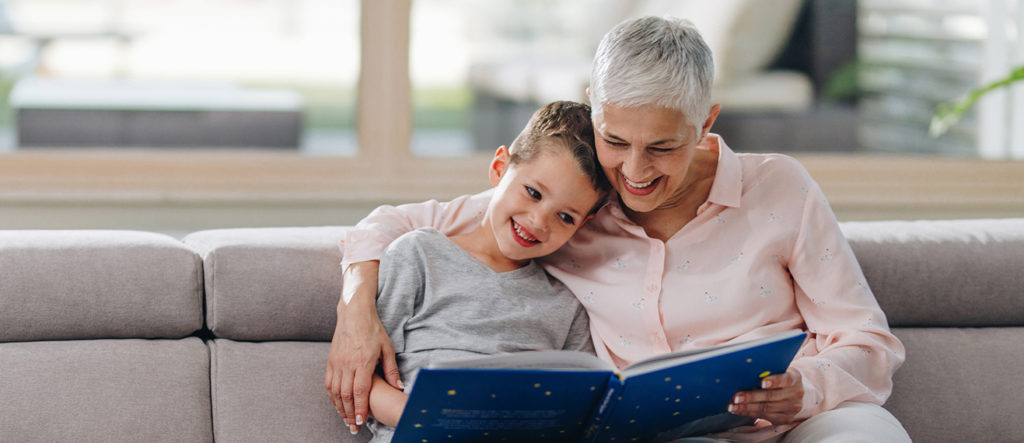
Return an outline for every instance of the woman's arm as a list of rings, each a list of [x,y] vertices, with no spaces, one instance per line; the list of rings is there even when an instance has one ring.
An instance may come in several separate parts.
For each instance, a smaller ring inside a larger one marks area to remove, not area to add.
[[[464,196],[446,203],[432,201],[395,207],[383,206],[377,209],[348,232],[343,245],[344,253],[343,289],[337,309],[338,319],[328,357],[325,386],[335,407],[353,432],[357,432],[367,415],[368,399],[375,367],[380,361],[386,380],[393,386],[400,389],[402,385],[395,360],[394,349],[377,314],[376,303],[379,259],[384,249],[395,239],[405,233],[421,227],[431,226],[448,235],[469,231],[478,221],[489,201],[490,191],[470,196]]]
[[[771,421],[775,425],[784,424],[830,410],[845,401],[861,401],[882,404],[891,391],[893,374],[902,362],[905,354],[902,344],[889,330],[885,316],[867,285],[860,267],[834,216],[823,193],[806,171],[794,160],[784,176],[792,180],[793,192],[798,192],[804,204],[799,219],[793,219],[795,236],[788,254],[787,267],[793,279],[794,300],[810,335],[785,374],[777,374],[764,379],[770,386],[766,389],[739,392],[730,411]]]
[[[798,233],[793,245],[788,266],[793,279],[795,301],[808,330],[810,337],[791,364],[788,373],[766,378],[773,385],[768,389],[743,392],[737,395],[736,413],[767,419],[777,425],[805,418],[834,408],[844,401],[858,401],[882,404],[891,392],[893,375],[905,358],[905,350],[902,344],[890,331],[885,316],[870,290],[852,250],[840,229],[833,213],[819,187],[801,168],[806,181],[805,189],[806,195]]]
[[[378,260],[352,264],[344,271],[344,282],[341,298],[337,307],[337,321],[328,356],[325,378],[325,386],[332,402],[353,434],[357,433],[367,414],[367,400],[370,388],[368,377],[373,375],[377,362],[381,362],[383,372],[393,386],[402,387],[392,344],[377,312],[375,304],[379,264]]]
[[[886,317],[870,289],[859,264],[820,188],[808,177],[809,187],[799,235],[794,245],[789,267],[793,276],[796,303],[812,336],[790,366],[801,373],[806,394],[798,418],[805,418],[834,408],[844,401],[859,401],[883,404],[892,391],[892,376],[905,359],[905,349],[899,339],[891,333]]]

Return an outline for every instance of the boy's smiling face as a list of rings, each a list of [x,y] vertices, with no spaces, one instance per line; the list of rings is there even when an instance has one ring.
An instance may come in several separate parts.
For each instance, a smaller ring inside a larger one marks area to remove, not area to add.
[[[531,259],[551,254],[565,244],[577,230],[590,216],[590,210],[597,204],[600,194],[594,189],[590,179],[578,168],[570,154],[556,148],[542,149],[533,159],[513,165],[509,164],[507,150],[501,148],[496,154],[490,169],[491,181],[496,187],[485,216],[486,224],[492,231],[501,254],[520,265]]]

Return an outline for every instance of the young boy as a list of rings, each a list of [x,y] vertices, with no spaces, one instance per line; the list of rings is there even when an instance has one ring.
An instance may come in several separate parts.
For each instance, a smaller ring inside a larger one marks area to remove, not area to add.
[[[585,309],[561,283],[549,276],[533,259],[555,252],[597,211],[610,189],[596,161],[589,105],[570,102],[554,102],[539,109],[509,148],[499,147],[489,167],[490,182],[496,187],[480,223],[472,232],[449,238],[429,227],[402,235],[389,246],[380,262],[377,311],[394,344],[400,373],[410,390],[417,369],[437,361],[508,352],[548,349],[593,350]],[[408,397],[376,375],[370,392],[370,425],[375,441],[389,441]]]

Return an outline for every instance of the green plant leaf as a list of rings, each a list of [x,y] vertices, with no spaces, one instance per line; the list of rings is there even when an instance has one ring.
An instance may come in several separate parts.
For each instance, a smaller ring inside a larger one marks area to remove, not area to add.
[[[947,103],[940,104],[937,108],[930,123],[929,132],[932,137],[938,137],[944,134],[961,119],[964,114],[975,104],[977,100],[985,94],[991,91],[1011,84],[1020,80],[1024,80],[1024,65],[1013,69],[1007,77],[997,80],[968,92],[966,96],[956,101]]]

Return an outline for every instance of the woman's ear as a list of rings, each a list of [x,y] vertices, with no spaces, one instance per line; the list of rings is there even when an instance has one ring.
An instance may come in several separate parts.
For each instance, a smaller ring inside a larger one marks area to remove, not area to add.
[[[708,116],[701,129],[700,140],[704,139],[710,131],[713,124],[720,112],[721,108],[721,104],[714,104],[709,111]]]
[[[497,186],[501,179],[505,174],[510,162],[510,155],[506,146],[500,146],[496,151],[489,167],[489,176],[492,186]]]

